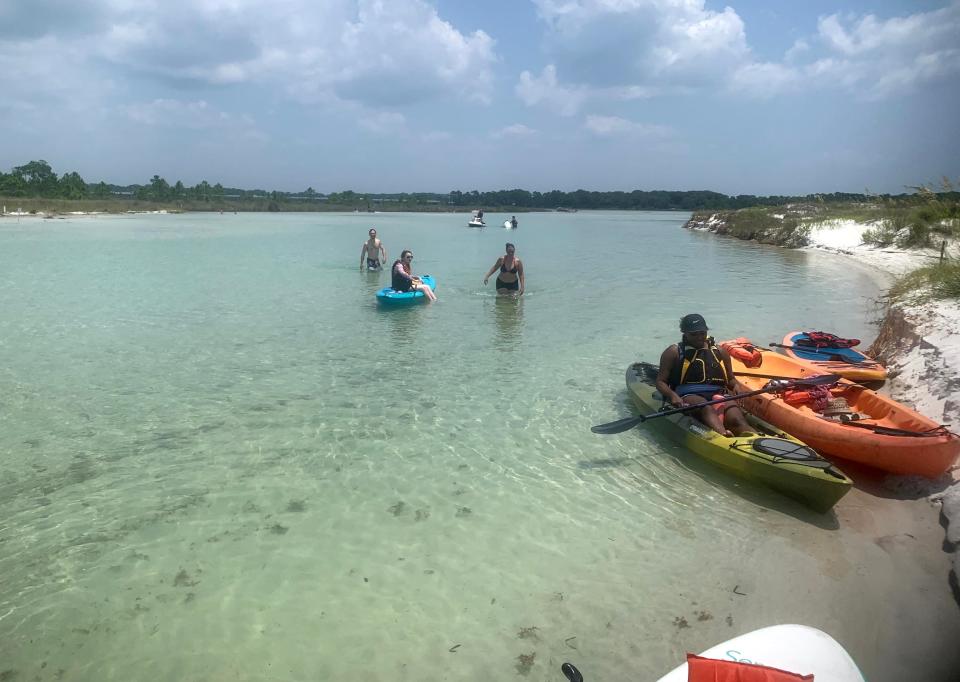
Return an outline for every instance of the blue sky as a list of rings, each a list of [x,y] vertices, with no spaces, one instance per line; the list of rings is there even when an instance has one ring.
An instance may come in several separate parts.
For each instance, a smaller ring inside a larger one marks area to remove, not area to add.
[[[244,188],[361,192],[483,190],[520,187],[532,190],[710,189],[731,194],[796,194],[837,191],[903,192],[904,186],[960,177],[960,1],[888,0],[837,2],[780,0],[488,0],[484,3],[442,0],[0,0],[0,169],[43,158],[59,172],[76,170],[88,181],[145,182],[154,174],[191,184],[204,180]]]

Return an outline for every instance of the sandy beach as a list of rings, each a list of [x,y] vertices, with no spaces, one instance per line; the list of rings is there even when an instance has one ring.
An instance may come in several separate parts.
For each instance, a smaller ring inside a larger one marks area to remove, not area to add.
[[[956,426],[960,423],[960,327],[960,305],[953,301],[935,301],[918,304],[897,304],[897,311],[913,331],[901,339],[888,366],[892,376],[885,388],[891,396],[941,423]],[[909,251],[893,248],[879,248],[863,244],[862,234],[871,226],[847,220],[819,225],[810,232],[808,250],[822,250],[847,255],[891,278],[937,261],[939,251],[931,249]],[[907,485],[926,495],[926,500],[940,509],[946,531],[944,550],[950,555],[952,570],[949,579],[955,598],[960,603],[960,466],[955,466],[945,480],[930,482],[920,480],[901,482],[890,480],[892,487]]]
[[[844,466],[859,484],[837,510],[839,523],[876,533],[875,543],[887,556],[883,564],[856,560],[858,579],[870,581],[869,588],[858,587],[868,600],[882,599],[889,608],[889,616],[879,619],[874,604],[859,602],[846,605],[862,612],[865,619],[875,624],[877,641],[901,641],[909,648],[911,642],[958,641],[957,627],[960,592],[960,465],[954,465],[952,470],[936,481],[915,477],[881,476]],[[889,308],[871,352],[883,356],[891,376],[880,391],[955,430],[960,422],[960,306],[956,301],[915,302],[898,302]],[[834,254],[866,269],[876,277],[879,288],[885,292],[895,279],[915,269],[937,262],[939,249],[908,250],[864,244],[863,233],[874,226],[846,219],[814,224],[807,237],[806,252]],[[960,661],[954,660],[893,679],[960,679]],[[724,226],[724,218],[714,215],[687,226],[693,229],[716,231]],[[841,630],[833,634],[840,637],[858,636]],[[926,607],[919,604],[929,598]]]

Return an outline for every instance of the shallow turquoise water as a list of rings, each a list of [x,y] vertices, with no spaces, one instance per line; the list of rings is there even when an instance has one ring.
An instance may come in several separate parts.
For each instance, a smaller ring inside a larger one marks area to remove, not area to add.
[[[780,339],[788,329],[815,327],[869,339],[877,290],[867,274],[838,259],[744,243],[680,229],[684,213],[522,214],[515,233],[497,227],[506,216],[489,215],[485,231],[465,229],[465,215],[155,215],[0,222],[0,576],[0,667],[25,680],[414,680],[559,679],[559,662],[572,659],[599,679],[649,679],[675,665],[686,649],[699,649],[754,627],[789,621],[825,626],[842,621],[841,583],[825,574],[819,594],[745,602],[730,590],[750,584],[757,557],[778,550],[784,563],[799,561],[808,543],[828,548],[862,541],[831,516],[818,517],[777,496],[724,477],[649,430],[601,438],[588,427],[629,414],[622,371],[634,359],[654,359],[675,337],[678,317],[702,312],[719,338],[746,334],[760,343]],[[374,224],[394,259],[404,247],[415,251],[414,270],[437,277],[439,303],[406,310],[378,311],[373,295],[388,276],[358,272],[360,246]],[[528,274],[527,295],[519,302],[500,300],[480,281],[508,240],[515,242]]]

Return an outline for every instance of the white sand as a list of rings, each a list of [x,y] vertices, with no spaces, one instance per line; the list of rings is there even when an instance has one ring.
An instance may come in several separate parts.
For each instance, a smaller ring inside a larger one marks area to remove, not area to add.
[[[955,431],[960,431],[960,304],[954,301],[937,301],[923,304],[900,304],[905,317],[920,337],[920,341],[888,366],[892,377],[888,383],[890,395],[940,423],[950,424]],[[933,250],[904,251],[894,247],[880,248],[863,244],[862,234],[872,226],[847,220],[832,222],[816,226],[811,230],[808,249],[830,251],[849,255],[859,262],[896,277],[917,268],[936,262],[940,252]],[[945,492],[934,492],[942,489],[944,482],[937,482],[931,486],[929,500],[942,503],[942,512],[946,521],[947,547],[954,550],[952,560],[955,579],[960,583],[960,464],[948,474],[952,482]]]
[[[889,383],[889,392],[899,400],[911,405],[923,414],[935,420],[960,426],[960,401],[949,399],[960,391],[960,305],[950,301],[938,301],[900,306],[922,340],[906,355],[896,360],[890,368],[896,376]],[[836,221],[814,227],[809,236],[809,250],[824,250],[853,256],[859,263],[869,266],[895,277],[920,267],[934,263],[939,256],[938,251],[928,249],[905,251],[894,247],[880,248],[863,244],[862,233],[872,226],[852,221]]]
[[[894,247],[877,247],[864,244],[862,237],[864,232],[874,226],[849,220],[823,222],[813,227],[808,237],[809,245],[806,249],[823,250],[854,256],[862,263],[896,277],[916,268],[934,263],[939,256],[939,252],[931,249],[912,250],[907,251]]]
[[[892,397],[940,423],[949,424],[955,432],[960,432],[960,305],[955,301],[936,301],[927,303],[898,304],[905,318],[919,337],[918,342],[887,365],[891,376],[884,388]],[[904,250],[894,247],[877,247],[863,243],[863,233],[875,226],[850,220],[836,220],[817,224],[811,228],[805,250],[831,252],[845,255],[874,270],[888,284],[909,271],[938,262],[939,249]],[[956,465],[942,480],[933,482],[915,477],[888,477],[884,487],[895,495],[902,493],[913,499],[894,510],[878,506],[871,509],[872,514],[922,514],[915,504],[940,504],[946,527],[946,550],[952,553],[951,559],[955,581],[960,584],[960,465]],[[714,231],[725,220],[714,214],[708,220],[689,227]],[[888,525],[893,517],[887,516],[883,524]],[[927,499],[915,500],[924,494]]]

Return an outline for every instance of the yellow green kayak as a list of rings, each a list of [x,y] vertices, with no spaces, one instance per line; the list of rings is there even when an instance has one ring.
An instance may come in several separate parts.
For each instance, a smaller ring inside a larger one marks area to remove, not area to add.
[[[700,456],[736,475],[766,486],[794,499],[819,512],[826,512],[849,491],[852,482],[845,474],[811,448],[781,430],[751,415],[745,415],[757,433],[731,437],[717,433],[687,413],[679,413],[658,419],[677,441]],[[641,410],[652,413],[661,409],[664,403],[655,385],[658,367],[647,363],[635,363],[626,370],[626,384],[631,397]]]

